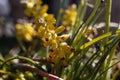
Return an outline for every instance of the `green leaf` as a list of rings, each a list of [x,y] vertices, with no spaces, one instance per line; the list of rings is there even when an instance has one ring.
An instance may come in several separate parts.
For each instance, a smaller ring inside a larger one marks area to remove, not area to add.
[[[120,30],[116,30],[115,32],[109,32],[102,35],[96,38],[91,41],[86,43],[80,47],[81,50],[91,46],[92,45],[101,40],[108,37],[112,36],[112,35],[120,33]]]

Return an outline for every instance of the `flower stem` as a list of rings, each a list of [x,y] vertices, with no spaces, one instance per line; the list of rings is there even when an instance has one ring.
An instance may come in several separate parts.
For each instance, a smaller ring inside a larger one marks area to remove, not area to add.
[[[64,80],[52,74],[47,73],[37,68],[23,64],[17,64],[15,65],[14,66],[14,67],[20,70],[31,71],[36,73],[41,76],[46,77],[51,80]]]
[[[13,57],[9,59],[6,60],[6,62],[5,60],[1,66],[1,68],[8,62],[13,60],[16,59],[21,59],[26,61],[34,65],[38,64],[37,63],[31,59],[30,59],[26,57],[20,56],[16,56],[18,57]]]

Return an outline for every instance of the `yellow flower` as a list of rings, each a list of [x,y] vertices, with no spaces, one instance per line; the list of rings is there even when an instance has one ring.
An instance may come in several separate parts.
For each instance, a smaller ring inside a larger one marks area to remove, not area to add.
[[[59,27],[55,29],[55,33],[58,34],[62,33],[65,29],[65,27],[63,26],[59,26]]]
[[[54,49],[58,48],[58,41],[55,39],[54,38],[51,42],[50,48],[53,50],[56,50]]]
[[[67,57],[71,56],[69,55],[75,50],[69,46],[66,42],[62,42],[61,44],[60,42],[60,46],[65,54],[66,58]]]
[[[26,3],[24,0],[24,2],[27,6],[27,8],[32,8],[36,5],[38,5],[42,4],[42,1],[40,0],[26,0]]]
[[[48,26],[49,25],[50,27],[50,25],[54,25],[56,23],[56,19],[55,19],[53,14],[49,14],[44,17],[46,18],[44,18]]]
[[[42,5],[39,11],[39,15],[43,15],[41,16],[46,15],[48,8],[48,6],[47,5],[43,5],[43,7]]]
[[[38,29],[38,35],[41,39],[42,38],[45,31],[45,27],[44,26],[40,26]]]
[[[50,49],[49,57],[48,55],[47,61],[50,62],[51,62],[57,65],[59,63],[63,66],[67,66],[67,61],[70,55],[73,51],[73,47],[72,49],[67,43],[63,42],[59,44],[60,45],[56,47],[58,48]]]
[[[42,41],[44,42],[44,46],[46,47],[50,45],[53,38],[52,39],[52,34],[46,31],[43,33]]]
[[[61,42],[65,41],[69,38],[69,34],[64,34],[62,35],[57,37],[57,40]]]
[[[62,20],[62,24],[65,26],[69,26],[70,27],[74,25],[77,14],[77,12],[76,5],[74,4],[71,6],[66,10],[65,10]]]
[[[47,13],[48,7],[47,5],[43,5],[41,0],[26,0],[26,7],[27,7],[25,11],[28,16],[31,17],[34,22],[34,27],[35,25],[34,29],[32,23],[28,23],[18,24],[16,26],[16,33],[18,37],[22,40],[27,41],[31,41],[35,35],[36,36],[43,42],[44,47],[49,47],[50,51],[50,52],[47,59],[48,61],[53,63],[57,65],[59,62],[62,66],[66,66],[67,64],[67,62],[71,53],[73,53],[73,48],[70,47],[65,41],[69,38],[69,34],[62,34],[62,33],[65,29],[66,26],[72,26],[74,24],[77,13],[76,6],[77,5],[73,5],[70,7],[65,11],[65,15],[63,15],[63,20],[62,22],[63,26],[60,26],[56,28],[55,26],[56,22],[56,19],[55,19],[53,14],[49,14]]]
[[[55,65],[58,61],[58,57],[57,59],[56,54],[57,52],[55,50],[54,52],[50,52],[48,58],[47,56],[47,61],[50,62],[54,63]]]
[[[45,12],[46,14],[47,10],[47,6],[46,5],[42,7],[44,8],[42,8],[41,4],[42,6],[42,0],[25,0],[27,1],[23,1],[21,2],[26,4],[25,14],[30,17],[35,17],[35,18],[39,16],[40,14],[41,16],[41,12],[43,16],[43,12]],[[43,9],[44,9],[44,10],[43,11]],[[42,12],[41,11],[42,9]]]
[[[16,24],[16,33],[18,37],[22,40],[29,41],[31,41],[33,36],[35,35],[35,31],[33,27],[32,28],[32,23],[24,23],[22,24]]]
[[[54,23],[55,25],[56,21],[53,15],[49,14],[48,14],[44,16],[42,21],[44,21],[44,25],[41,25],[38,29],[37,33],[38,37],[43,41],[44,48],[45,47],[49,46],[50,50],[49,56],[47,57],[47,61],[50,62],[54,63],[56,65],[59,63],[61,63],[62,66],[66,66],[67,64],[67,60],[72,52],[73,52],[72,49],[65,41],[66,40],[69,38],[69,34],[57,35],[61,33],[65,30],[65,27],[64,26],[60,26],[56,28],[55,29]]]

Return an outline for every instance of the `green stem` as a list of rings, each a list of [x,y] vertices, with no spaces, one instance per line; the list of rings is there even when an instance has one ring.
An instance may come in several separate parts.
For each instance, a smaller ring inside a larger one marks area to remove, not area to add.
[[[20,56],[16,57],[16,58],[24,60],[34,65],[38,64],[37,63],[31,59],[26,57]]]
[[[14,67],[20,70],[24,70],[34,72],[39,75],[45,77],[46,77],[51,80],[63,80],[63,79],[56,76],[52,74],[47,73],[39,69],[29,65],[23,64],[18,64],[14,65]]]
[[[8,59],[2,63],[2,66],[1,64],[0,68],[4,68],[2,67],[8,62],[12,60],[16,59],[16,57],[11,57],[13,58]]]
[[[106,8],[106,22],[105,33],[109,32],[109,29],[111,17],[111,10],[112,4],[112,0],[106,0],[106,5],[107,3]]]
[[[76,72],[76,76],[77,75],[83,76],[80,74],[86,74],[87,72],[87,66],[92,65],[93,61],[99,56],[100,51],[98,50],[99,51],[95,51],[97,52],[93,54],[90,58],[91,59],[87,59],[89,60],[84,64],[80,70],[78,70],[78,75]],[[88,78],[87,76],[86,78]]]
[[[16,37],[19,44],[22,50],[26,53],[26,51],[27,51],[20,38],[17,37],[17,34]]]
[[[105,69],[109,67],[112,62],[111,62],[113,57],[115,53],[115,50],[117,46],[117,43],[114,47],[113,45],[113,48],[110,53],[108,60],[107,58],[107,63]],[[105,74],[104,78],[106,75],[106,80],[110,80],[110,75],[112,74],[108,72],[110,71],[106,71]]]
[[[16,56],[18,57],[13,57],[9,59],[8,59],[2,63],[4,64],[1,65],[1,69],[7,62],[9,62],[15,59],[21,59],[26,61],[34,65],[36,65],[38,64],[34,61],[26,57],[20,56]]]
[[[61,15],[62,6],[63,2],[63,0],[60,0],[60,3],[58,13],[57,18],[56,27],[59,26],[60,19]]]
[[[55,65],[55,75],[59,77],[60,77],[63,69],[60,63],[59,63]]]
[[[106,25],[104,31],[105,29],[105,33],[109,32],[110,28],[110,24],[111,16],[111,10],[112,4],[112,0],[106,0],[106,19],[105,17],[106,21]],[[103,43],[104,43],[104,45],[107,43],[108,39],[109,38],[106,38]]]
[[[108,33],[110,28],[109,29],[110,26],[111,14],[112,0],[106,0],[106,22],[105,33]],[[109,54],[111,55],[109,56],[108,60],[106,60],[103,66],[103,72],[105,68],[109,67],[111,60],[113,56],[113,54]],[[103,78],[104,80],[109,79],[110,79],[110,75],[108,78],[108,74],[109,72],[107,70],[106,72],[103,76]],[[108,38],[106,38],[103,43],[104,43],[105,46],[108,40]],[[107,48],[103,49],[106,50],[106,49]]]
[[[67,75],[67,79],[65,80],[70,80],[71,77],[74,69],[74,66],[70,66],[72,67],[70,68],[68,74]]]
[[[82,20],[85,14],[86,10],[86,5],[87,1],[85,0],[81,0],[79,5],[78,8],[77,14],[76,18],[75,23],[72,27],[72,38],[74,39],[75,34],[76,34],[79,29],[80,26],[82,22]]]

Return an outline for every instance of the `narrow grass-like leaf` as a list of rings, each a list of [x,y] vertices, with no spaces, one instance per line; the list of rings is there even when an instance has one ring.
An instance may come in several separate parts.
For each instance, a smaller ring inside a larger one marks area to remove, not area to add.
[[[79,14],[77,14],[75,23],[73,27],[72,35],[72,39],[74,35],[75,37],[75,35],[78,31],[81,26],[80,27],[81,24],[86,11],[86,9],[87,5],[86,7],[87,0],[81,0],[80,3],[79,7],[78,5],[78,9],[77,13]]]
[[[114,32],[109,32],[102,35],[96,38],[91,41],[86,43],[80,47],[81,50],[91,46],[92,45],[101,40],[108,37],[112,36],[112,35],[120,33],[120,30],[118,30]]]
[[[104,73],[108,70],[115,66],[116,64],[120,63],[120,61],[117,61],[117,62],[113,64],[107,68],[102,72],[101,72],[97,78],[95,79],[98,80],[99,80]],[[114,75],[112,80],[115,80]]]
[[[88,71],[87,72],[88,68],[87,70],[88,66],[90,67],[95,59],[99,56],[99,49],[97,52],[93,54],[90,58],[80,69],[80,66],[76,74],[76,77],[80,77],[78,76],[84,77],[80,74],[86,74]]]
[[[75,46],[82,37],[84,33],[85,33],[88,28],[88,26],[90,23],[90,22],[93,18],[101,2],[101,0],[97,0],[95,4],[95,6],[92,12],[88,18],[85,23],[79,31],[73,41],[72,46]]]
[[[119,39],[119,37],[115,37],[117,38],[115,39],[114,40],[108,48],[101,57],[100,59],[96,65],[94,70],[92,74],[89,75],[91,75],[90,80],[95,80],[96,77],[95,77],[97,74],[99,70],[103,64],[106,58],[109,54],[111,51],[111,50],[113,47],[114,46],[118,43]]]
[[[90,25],[93,25],[91,26],[95,25],[96,22],[100,16],[105,10],[105,8],[103,8],[99,10],[94,17],[94,18],[95,19],[91,20]]]

